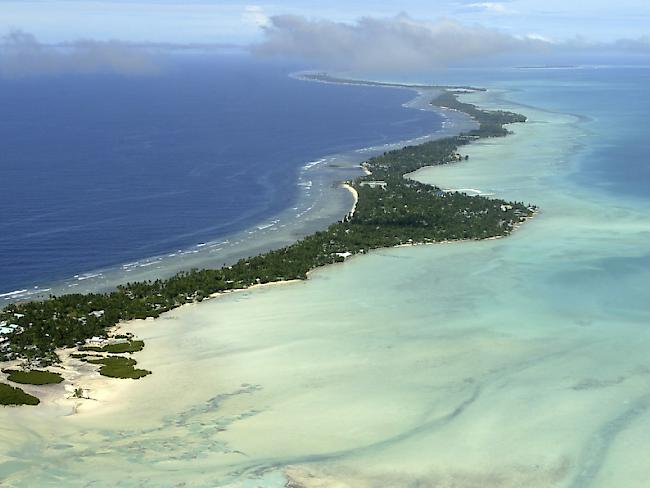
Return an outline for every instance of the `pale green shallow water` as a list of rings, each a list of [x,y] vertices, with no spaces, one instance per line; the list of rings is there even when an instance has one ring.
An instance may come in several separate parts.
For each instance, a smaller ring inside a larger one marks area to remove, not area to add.
[[[650,397],[649,264],[650,220],[647,205],[575,186],[565,177],[573,171],[572,161],[588,134],[576,117],[514,107],[530,116],[529,123],[517,126],[512,136],[471,146],[469,162],[421,171],[417,178],[449,188],[476,188],[505,197],[537,203],[544,212],[508,239],[384,250],[315,272],[308,282],[251,290],[178,310],[137,329],[148,345],[137,359],[156,373],[138,384],[119,405],[102,416],[84,415],[53,419],[50,411],[0,410],[6,461],[0,468],[7,486],[188,486],[283,487],[285,466],[310,479],[306,486],[376,487],[405,486],[466,487],[647,487],[650,476]],[[505,106],[495,93],[475,96],[482,105]],[[30,460],[24,466],[15,461],[20,456]]]

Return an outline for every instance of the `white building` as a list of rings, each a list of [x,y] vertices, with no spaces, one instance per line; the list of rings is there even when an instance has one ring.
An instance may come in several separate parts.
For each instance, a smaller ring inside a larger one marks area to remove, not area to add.
[[[8,325],[4,325],[0,327],[0,334],[4,335],[7,334],[13,333],[19,326],[16,324],[10,324]]]
[[[387,186],[387,184],[385,181],[381,181],[377,180],[379,181],[364,181],[360,184],[362,187],[365,186],[372,188],[381,188],[385,190],[386,190]]]
[[[92,337],[86,341],[88,346],[101,346],[105,345],[106,341],[104,338],[98,336],[94,336]]]

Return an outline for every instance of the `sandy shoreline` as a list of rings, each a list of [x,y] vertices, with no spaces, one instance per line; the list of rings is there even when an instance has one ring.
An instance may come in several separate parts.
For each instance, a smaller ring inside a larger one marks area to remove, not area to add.
[[[345,183],[341,185],[341,186],[349,191],[352,195],[354,199],[354,202],[351,209],[347,214],[347,218],[352,218],[354,215],[359,200],[359,196],[357,190],[352,186],[346,183]]]
[[[88,364],[71,357],[72,353],[78,353],[77,349],[66,349],[57,351],[61,358],[61,363],[48,369],[60,373],[65,380],[55,388],[41,387],[35,388],[25,385],[23,389],[28,393],[33,393],[40,397],[42,407],[53,407],[68,410],[70,415],[87,414],[100,414],[110,408],[129,388],[146,379],[135,380],[110,378],[99,375],[99,366]],[[447,109],[434,106],[429,103],[433,91],[440,91],[434,88],[409,86],[386,86],[390,88],[405,89],[416,91],[416,97],[405,104],[410,108],[444,113]],[[120,323],[108,331],[109,335],[128,332],[138,336],[137,331],[144,323],[153,323],[153,318]],[[302,280],[288,280],[254,285],[248,288],[215,293],[205,300],[213,299],[240,292],[250,291],[260,288],[298,283]],[[346,183],[341,183],[339,187],[349,191],[353,198],[353,202],[347,214],[348,219],[354,215],[359,199],[358,193],[354,187]],[[466,242],[474,240],[459,240],[425,243],[412,243],[395,246],[395,248],[434,244],[445,244]],[[84,391],[84,398],[76,398],[72,395],[77,387]],[[366,175],[372,174],[362,162],[356,166]],[[436,166],[428,166],[404,177],[411,177],[422,171]],[[426,137],[429,139],[450,136],[444,133]],[[175,310],[198,305],[193,303],[183,305]],[[128,356],[138,360],[138,353]],[[371,155],[364,155],[364,162]],[[137,365],[147,368],[146,364],[140,365],[139,360]],[[308,272],[307,280],[310,274],[317,269]],[[517,230],[521,224],[512,229]],[[499,237],[484,239],[491,240]],[[317,80],[305,80],[313,82]]]

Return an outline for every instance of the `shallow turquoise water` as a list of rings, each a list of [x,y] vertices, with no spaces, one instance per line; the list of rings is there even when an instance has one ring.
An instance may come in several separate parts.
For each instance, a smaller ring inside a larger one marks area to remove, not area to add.
[[[650,472],[646,461],[650,453],[650,288],[650,202],[640,194],[629,195],[586,184],[595,153],[593,142],[607,140],[615,146],[618,132],[628,134],[612,106],[607,123],[580,108],[579,94],[591,95],[588,81],[570,96],[549,97],[554,81],[511,80],[500,89],[468,97],[480,104],[525,112],[531,119],[508,138],[482,142],[463,150],[471,156],[468,162],[420,171],[416,178],[448,188],[470,188],[539,205],[543,212],[508,239],[383,250],[317,271],[308,282],[249,290],[174,311],[160,319],[132,325],[149,344],[137,359],[156,374],[125,390],[109,409],[51,420],[60,410],[43,410],[36,416],[27,410],[1,411],[5,461],[0,470],[10,486],[57,486],[63,479],[71,486],[185,486],[280,487],[287,474],[307,486],[370,487],[403,486],[486,487],[646,487]],[[23,455],[30,459],[29,467],[15,461]]]

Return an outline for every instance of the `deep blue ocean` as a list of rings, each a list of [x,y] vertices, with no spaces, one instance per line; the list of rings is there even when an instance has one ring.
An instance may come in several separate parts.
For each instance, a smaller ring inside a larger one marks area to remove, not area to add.
[[[0,81],[0,179],[0,294],[179,249],[242,230],[292,205],[297,195],[297,172],[305,163],[325,155],[418,136],[438,131],[442,120],[437,114],[406,109],[401,105],[413,97],[412,91],[311,83],[290,78],[288,74],[297,67],[277,66],[236,56],[204,59],[183,59],[152,77],[94,76],[62,76]]]
[[[435,114],[403,108],[402,104],[414,97],[410,91],[304,82],[288,76],[297,66],[280,66],[239,57],[182,60],[153,77],[88,76],[0,80],[0,179],[0,294],[181,249],[246,229],[292,206],[298,196],[297,177],[300,167],[325,155],[416,137],[438,131],[443,120]],[[430,78],[409,81],[468,84],[509,89],[506,97],[519,103],[580,115],[593,136],[588,138],[588,148],[579,154],[575,181],[628,197],[650,198],[650,142],[645,121],[650,110],[650,68],[591,68],[587,69],[452,70]],[[526,80],[526,91],[517,91],[520,81]]]

